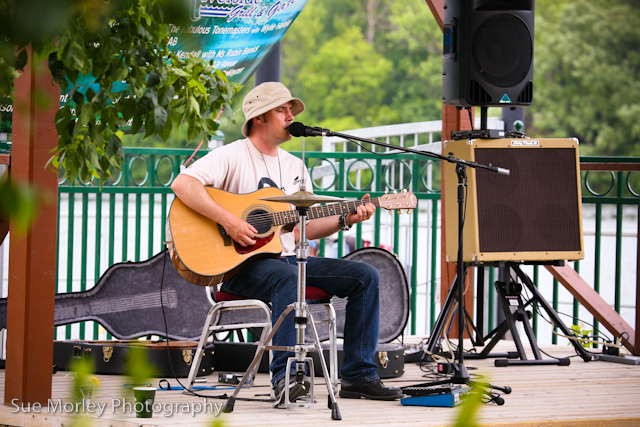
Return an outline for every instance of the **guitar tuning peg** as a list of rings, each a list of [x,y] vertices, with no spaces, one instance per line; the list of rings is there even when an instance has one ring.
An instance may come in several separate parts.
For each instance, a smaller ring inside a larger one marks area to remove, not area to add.
[[[393,215],[393,211],[391,210],[388,211],[390,215]]]
[[[402,211],[402,210],[399,210],[397,211],[400,216],[403,212]]]

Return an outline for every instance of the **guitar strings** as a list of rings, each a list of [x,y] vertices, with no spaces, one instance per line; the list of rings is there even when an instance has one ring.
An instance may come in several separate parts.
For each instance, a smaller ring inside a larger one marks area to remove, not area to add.
[[[270,226],[276,223],[276,225],[281,225],[293,223],[299,221],[299,215],[297,211],[294,210],[290,211],[285,211],[270,213],[258,214],[251,217],[248,223],[257,228],[265,226]],[[327,214],[333,210],[334,213],[339,211],[333,207],[341,204],[339,202],[334,204],[324,205],[311,209],[312,214],[322,213]],[[346,205],[353,204],[354,208],[365,203],[363,200],[357,200],[355,201],[345,202]],[[372,199],[367,201],[377,207],[381,207],[378,199]],[[317,218],[316,216],[308,215],[307,219],[313,219]],[[279,222],[276,217],[281,217]],[[287,221],[281,223],[280,221]]]

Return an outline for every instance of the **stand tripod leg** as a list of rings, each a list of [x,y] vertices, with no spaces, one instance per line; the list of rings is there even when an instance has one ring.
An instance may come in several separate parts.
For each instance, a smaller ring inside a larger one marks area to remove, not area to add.
[[[310,323],[314,339],[314,342],[317,349],[322,370],[325,381],[327,387],[329,399],[328,402],[328,408],[332,410],[332,420],[342,420],[338,405],[334,393],[333,385],[331,381],[321,347],[319,338],[315,324],[315,323],[310,312],[308,314],[311,321]],[[332,358],[334,354],[330,354],[330,358]]]
[[[529,277],[523,273],[517,265],[512,265],[513,269],[534,296],[536,300],[543,308],[551,319],[562,331],[566,335],[572,336],[575,335],[569,328],[567,328],[561,320],[556,312],[542,296],[539,291],[531,281]],[[585,362],[592,360],[592,355],[587,352],[576,340],[569,340],[576,350],[576,351]]]
[[[261,344],[257,350],[253,360],[239,383],[233,393],[228,399],[222,409],[222,412],[229,413],[233,411],[236,398],[246,381],[259,363],[265,350],[275,349],[274,347],[266,344],[271,342],[273,337],[285,318],[293,309],[293,305],[290,305],[280,316],[269,334],[265,340],[265,342]]]
[[[504,289],[499,281],[496,285],[496,289],[498,293],[499,298],[498,298],[505,316],[505,321],[508,326],[508,329],[511,331],[518,355],[521,360],[526,360],[527,358],[524,347],[521,342],[515,319],[511,311],[510,303],[511,299],[508,299]]]
[[[491,353],[491,351],[504,336],[509,329],[507,322],[504,321],[488,335],[493,337],[480,353],[475,354],[471,353],[466,355],[466,359],[482,359],[492,357],[498,357],[513,358],[518,357],[517,353],[513,352],[499,353]]]
[[[450,288],[441,311],[434,325],[434,327],[428,340],[426,345],[426,349],[429,353],[433,353],[438,340],[442,334],[446,318],[453,305],[453,301],[455,297],[457,289],[457,275],[454,279],[453,284]]]

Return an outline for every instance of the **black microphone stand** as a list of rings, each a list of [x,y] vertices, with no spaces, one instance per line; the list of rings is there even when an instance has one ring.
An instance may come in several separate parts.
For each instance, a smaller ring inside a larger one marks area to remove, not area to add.
[[[457,196],[458,210],[458,235],[459,239],[457,259],[457,273],[454,285],[456,289],[458,302],[458,336],[457,361],[453,366],[453,374],[447,379],[422,384],[418,386],[427,387],[449,384],[453,384],[477,386],[483,394],[487,395],[499,405],[504,404],[504,399],[492,395],[487,389],[493,389],[501,391],[507,394],[511,393],[511,388],[507,386],[503,387],[481,382],[471,381],[469,373],[464,363],[463,348],[463,340],[465,320],[464,297],[464,281],[466,266],[463,260],[463,237],[465,198],[464,188],[467,184],[467,167],[486,170],[497,173],[508,175],[509,170],[456,158],[452,154],[445,156],[439,154],[402,147],[363,138],[348,135],[324,129],[314,128],[314,133],[319,133],[323,136],[336,136],[351,141],[355,140],[411,153],[443,160],[456,165],[456,174],[458,178]]]

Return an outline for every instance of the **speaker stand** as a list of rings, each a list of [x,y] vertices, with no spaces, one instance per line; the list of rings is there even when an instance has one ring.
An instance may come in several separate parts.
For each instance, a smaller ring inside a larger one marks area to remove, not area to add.
[[[522,288],[510,279],[510,274],[505,274],[495,285],[498,295],[498,299],[505,317],[504,321],[487,336],[494,336],[479,354],[467,354],[468,359],[494,357],[504,357],[495,361],[495,366],[499,367],[513,365],[555,365],[566,366],[570,365],[570,359],[543,359],[532,327],[530,323],[531,311],[526,311],[527,307],[535,303],[539,304],[553,323],[561,329],[565,335],[576,336],[573,332],[565,326],[554,309],[544,298],[528,276],[522,271],[517,263],[509,262],[504,265],[507,272],[513,270],[532,295],[528,301],[524,301],[521,295]],[[511,332],[517,352],[491,353],[498,341],[503,338],[507,331]],[[534,356],[533,360],[527,358],[517,327],[517,321],[522,323]],[[590,361],[592,357],[576,340],[570,340],[579,356],[586,362]]]

